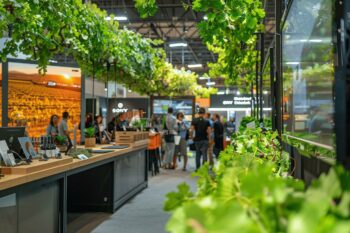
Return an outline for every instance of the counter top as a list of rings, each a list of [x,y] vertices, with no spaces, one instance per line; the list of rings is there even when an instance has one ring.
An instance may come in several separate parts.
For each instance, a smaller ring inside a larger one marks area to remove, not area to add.
[[[73,161],[69,163],[53,167],[28,174],[23,175],[21,174],[12,174],[6,175],[0,179],[0,191],[38,180],[47,177],[72,170],[82,167],[108,159],[126,154],[135,151],[142,149],[146,149],[148,144],[148,140],[146,140],[124,149],[116,149],[112,152],[101,154],[93,154],[93,156],[85,160],[73,159]],[[99,149],[105,145],[101,145],[96,147],[92,149]],[[45,161],[42,162],[45,163]]]

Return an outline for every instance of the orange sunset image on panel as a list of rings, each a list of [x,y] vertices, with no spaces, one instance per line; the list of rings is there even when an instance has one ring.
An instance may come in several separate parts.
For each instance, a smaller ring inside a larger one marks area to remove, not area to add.
[[[49,122],[51,115],[56,114],[61,118],[62,112],[68,111],[71,116],[69,120],[71,130],[74,124],[79,124],[80,120],[81,108],[80,104],[81,100],[81,74],[80,69],[76,68],[55,66],[49,66],[45,75],[39,75],[36,65],[32,64],[14,63],[9,63],[9,122],[9,126],[26,126],[30,137],[37,137],[45,134],[46,128]]]

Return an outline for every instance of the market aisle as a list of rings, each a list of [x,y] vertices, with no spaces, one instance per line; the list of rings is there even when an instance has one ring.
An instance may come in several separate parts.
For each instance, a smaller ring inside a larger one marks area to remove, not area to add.
[[[163,211],[163,204],[165,199],[165,195],[169,192],[176,189],[177,185],[183,182],[189,183],[194,191],[196,179],[191,177],[191,174],[194,170],[194,161],[190,157],[188,172],[183,172],[180,165],[178,170],[162,170],[161,173],[149,179],[149,187],[132,199],[120,209],[112,215],[100,214],[96,215],[92,214],[85,214],[78,218],[88,224],[86,225],[78,231],[74,231],[81,233],[90,232],[92,221],[98,226],[91,232],[98,233],[161,233],[165,232],[164,228],[169,217],[169,214]]]

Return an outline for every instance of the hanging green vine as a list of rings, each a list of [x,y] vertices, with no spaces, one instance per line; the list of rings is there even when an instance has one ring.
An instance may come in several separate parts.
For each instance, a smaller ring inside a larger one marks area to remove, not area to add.
[[[240,80],[247,82],[252,81],[253,77],[256,58],[255,43],[256,45],[256,33],[262,30],[261,20],[265,17],[265,14],[260,0],[231,0],[227,1],[215,0],[210,1],[200,0],[193,1],[193,10],[205,13],[208,19],[199,23],[198,27],[200,31],[200,36],[207,45],[209,50],[218,54],[218,64],[209,64],[212,74],[228,78],[228,82],[232,82],[236,83]]]
[[[11,31],[11,37],[6,40],[4,47],[0,53],[2,61],[6,61],[7,56],[11,55],[15,57],[20,53],[27,55],[28,59],[36,61],[40,74],[45,74],[50,59],[59,54],[72,55],[86,76],[92,76],[100,80],[106,80],[107,75],[117,77],[118,82],[139,93],[150,95],[202,95],[208,91],[204,88],[200,89],[197,83],[197,75],[175,70],[171,65],[166,62],[164,50],[157,48],[162,42],[144,38],[139,34],[126,29],[119,29],[119,23],[113,20],[105,20],[108,15],[105,11],[100,10],[96,5],[90,3],[84,4],[79,0],[46,0],[42,1],[34,0],[5,0],[0,3],[1,20],[0,25],[0,33],[7,34]],[[149,11],[156,1],[143,1],[150,4],[142,9]],[[142,0],[135,3],[140,5]],[[114,19],[113,14],[109,18]],[[107,72],[107,66],[111,67]],[[211,93],[216,91],[212,88]]]
[[[140,17],[144,19],[145,18],[150,17],[155,15],[158,9],[158,7],[156,1],[157,0],[135,0],[135,7],[138,11],[140,15]]]
[[[263,31],[263,25],[260,23],[265,16],[265,12],[262,8],[262,2],[258,0],[194,0],[191,5],[184,3],[185,10],[189,10],[191,6],[194,11],[206,14],[206,20],[202,20],[198,25],[200,35],[209,50],[219,55],[217,63],[209,63],[210,73],[211,77],[222,77],[226,79],[226,84],[243,84],[251,83],[254,77],[255,64],[257,59],[255,48],[256,42],[256,33]],[[156,11],[156,1],[138,0],[135,5],[143,18],[154,15]]]

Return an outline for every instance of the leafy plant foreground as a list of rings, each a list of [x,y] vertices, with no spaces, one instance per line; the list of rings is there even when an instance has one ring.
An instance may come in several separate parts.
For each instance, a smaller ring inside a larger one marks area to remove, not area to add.
[[[194,175],[198,177],[197,191],[192,193],[189,186],[184,183],[178,186],[178,191],[169,193],[163,209],[172,212],[172,216],[166,227],[168,231],[179,233],[229,233],[233,232],[246,233],[273,233],[277,232],[300,233],[343,233],[350,232],[350,173],[339,166],[332,168],[328,174],[324,174],[306,189],[303,182],[292,178],[289,174],[291,168],[288,154],[282,151],[275,132],[258,129],[246,129],[233,135],[233,144],[220,154],[220,159],[212,174],[209,170],[209,165],[202,166]]]

